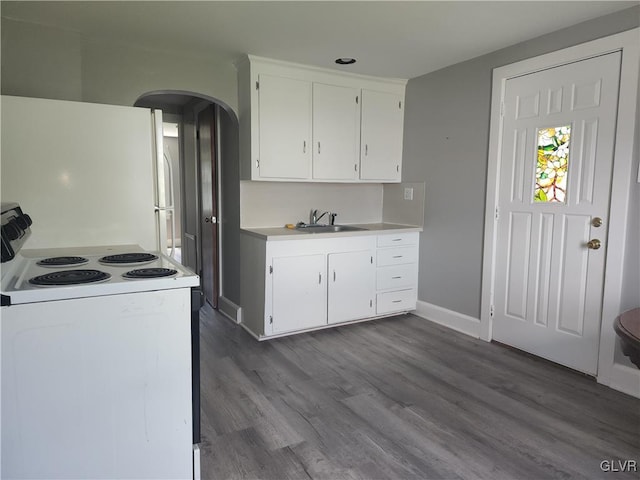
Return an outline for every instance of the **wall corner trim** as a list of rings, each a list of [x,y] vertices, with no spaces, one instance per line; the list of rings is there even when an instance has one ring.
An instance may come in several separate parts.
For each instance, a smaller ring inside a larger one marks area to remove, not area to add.
[[[218,311],[225,316],[233,321],[238,324],[242,323],[242,311],[241,307],[237,305],[233,302],[224,296],[220,296],[218,300]]]
[[[457,312],[426,302],[417,300],[417,308],[414,314],[425,319],[452,329],[459,332],[470,336],[474,338],[480,338],[480,319]]]

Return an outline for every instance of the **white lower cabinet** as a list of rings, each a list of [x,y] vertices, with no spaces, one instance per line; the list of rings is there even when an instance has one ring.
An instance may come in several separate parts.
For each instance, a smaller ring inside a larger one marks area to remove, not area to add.
[[[281,257],[272,258],[272,280],[273,298],[271,320],[273,333],[281,333],[320,326],[327,323],[327,309],[326,258],[324,254]]]
[[[375,277],[374,252],[370,250],[328,254],[328,323],[337,323],[369,317],[375,314],[374,302],[375,298]]]
[[[370,235],[269,241],[247,234],[241,234],[241,301],[243,326],[259,339],[371,318],[415,309],[417,286],[417,231],[414,237],[401,237],[401,240],[382,238],[387,235]],[[380,265],[379,254],[384,258],[395,258],[392,264]],[[391,242],[389,247],[384,246],[386,241]]]
[[[417,302],[418,266],[418,243],[419,235],[416,231],[410,233],[379,235],[377,239],[376,300],[376,314],[381,315],[397,312],[415,310]]]
[[[416,306],[416,289],[405,289],[403,290],[398,290],[387,292],[377,294],[377,314],[384,314],[393,312],[415,310]]]

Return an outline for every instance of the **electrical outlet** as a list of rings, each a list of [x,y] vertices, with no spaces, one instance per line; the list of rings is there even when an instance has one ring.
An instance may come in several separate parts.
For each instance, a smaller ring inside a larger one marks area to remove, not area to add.
[[[404,189],[404,199],[407,200],[413,200],[413,188],[407,187],[405,188]]]

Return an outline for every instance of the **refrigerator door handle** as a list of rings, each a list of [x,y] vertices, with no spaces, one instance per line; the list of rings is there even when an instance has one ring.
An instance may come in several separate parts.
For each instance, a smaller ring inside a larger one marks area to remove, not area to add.
[[[154,109],[151,112],[151,116],[153,131],[154,157],[155,189],[156,232],[157,232],[156,244],[159,251],[166,253],[167,240],[166,207],[165,176],[163,138],[163,122],[162,111]]]
[[[163,152],[164,162],[168,178],[169,188],[167,204],[166,210],[170,216],[171,224],[171,232],[170,236],[171,244],[170,256],[173,258],[175,253],[176,233],[175,211],[174,204],[174,197],[175,193],[174,186],[174,180],[173,169],[169,152]]]
[[[167,207],[166,203],[165,180],[165,158],[163,141],[162,110],[152,110],[152,121],[154,130],[155,158],[155,189],[156,195],[155,202],[156,206],[162,209]]]
[[[176,233],[175,212],[173,208],[169,208],[167,211],[167,215],[170,215],[171,224],[171,247],[169,255],[170,257],[174,258],[175,253]]]
[[[171,162],[170,154],[167,152],[163,152],[164,159],[164,163],[166,167],[166,172],[168,176],[168,180],[169,188],[168,197],[166,208],[174,208],[174,194],[175,196],[174,187],[174,181],[173,168]]]

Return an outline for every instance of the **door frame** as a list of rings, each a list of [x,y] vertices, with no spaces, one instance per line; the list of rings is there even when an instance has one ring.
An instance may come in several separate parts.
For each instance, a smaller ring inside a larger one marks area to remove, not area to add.
[[[494,69],[493,74],[489,148],[486,196],[480,329],[480,338],[487,341],[492,339],[492,314],[495,278],[497,232],[496,209],[498,205],[500,164],[503,122],[501,114],[507,80],[524,75],[601,55],[618,51],[622,52],[616,134],[611,189],[617,193],[611,196],[609,211],[609,224],[608,243],[618,248],[606,248],[605,271],[597,382],[617,388],[612,383],[616,338],[613,326],[614,318],[620,314],[628,212],[632,173],[640,59],[640,27],[627,31]]]

